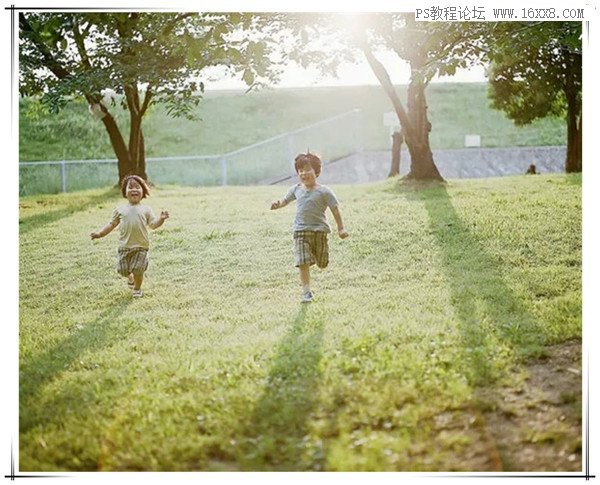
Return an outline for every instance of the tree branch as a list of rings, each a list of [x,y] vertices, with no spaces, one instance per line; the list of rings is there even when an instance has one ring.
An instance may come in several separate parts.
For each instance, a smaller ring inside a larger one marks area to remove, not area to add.
[[[135,91],[137,91],[137,87],[130,85],[125,85],[124,88],[125,95],[128,108],[131,114],[136,116],[140,116],[139,109],[139,103],[140,102],[136,102],[136,98]],[[139,101],[139,97],[138,100]]]
[[[392,83],[388,73],[383,65],[375,57],[369,46],[365,42],[360,46],[371,68],[388,96],[391,100],[402,127],[408,137],[414,138],[414,129],[403,106],[401,101],[398,96]]]
[[[53,55],[48,47],[39,36],[37,32],[33,29],[25,17],[24,13],[20,13],[19,18],[19,22],[22,33],[28,34],[29,37],[36,47],[44,59],[44,63],[53,74],[59,79],[64,79],[70,76],[71,74]]]
[[[142,117],[145,113],[150,103],[150,101],[153,95],[152,90],[152,85],[148,83],[144,97],[144,99],[140,112]]]
[[[166,23],[163,29],[163,35],[169,35],[178,23],[183,20],[198,14],[196,13],[181,13],[174,18],[169,22]]]
[[[73,34],[76,46],[78,51],[81,58],[82,63],[85,69],[89,71],[92,67],[86,50],[84,42],[84,38],[79,30],[79,25],[77,21],[73,17]]]

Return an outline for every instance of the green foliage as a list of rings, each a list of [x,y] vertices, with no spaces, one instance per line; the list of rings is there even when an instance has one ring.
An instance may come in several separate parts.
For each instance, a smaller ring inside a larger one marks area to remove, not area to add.
[[[151,265],[144,282],[145,298],[133,301],[124,281],[113,272],[117,234],[91,243],[88,233],[107,222],[113,207],[124,199],[115,191],[95,190],[59,196],[24,197],[20,201],[20,343],[19,462],[21,471],[208,470],[484,471],[489,464],[485,443],[491,440],[482,423],[483,405],[478,392],[502,397],[525,379],[527,358],[542,354],[546,345],[581,338],[581,176],[545,175],[462,181],[418,190],[391,180],[371,185],[335,187],[351,238],[330,240],[331,264],[324,272],[313,271],[313,287],[319,299],[309,306],[301,306],[297,271],[292,265],[290,227],[294,207],[269,212],[269,200],[281,196],[285,187],[197,188],[155,187],[148,202],[155,210],[170,208],[171,218],[151,236]],[[564,435],[531,435],[528,445],[535,447],[564,440]]]
[[[235,72],[248,72],[257,78],[269,78],[272,74],[267,70],[269,49],[264,45],[265,41],[257,32],[253,41],[232,39],[235,33],[239,38],[240,23],[244,14],[211,13],[207,14],[183,13],[80,13],[59,14],[52,13],[22,13],[20,17],[20,33],[22,41],[20,48],[20,83],[22,95],[44,94],[42,99],[56,110],[61,108],[65,97],[74,94],[86,95],[96,100],[102,99],[102,90],[110,88],[119,94],[125,94],[127,86],[147,86],[153,93],[153,100],[167,103],[173,116],[187,115],[192,110],[186,106],[192,101],[197,104],[198,82],[206,66],[223,65]]]
[[[581,31],[582,27],[580,22],[547,22],[542,27],[538,24],[516,23],[502,24],[496,27],[488,41],[490,47],[489,58],[492,62],[489,78],[489,96],[492,101],[492,106],[503,111],[518,125],[528,124],[536,119],[551,116],[564,118],[567,113],[567,96],[573,94],[581,105],[582,78],[581,61]]]

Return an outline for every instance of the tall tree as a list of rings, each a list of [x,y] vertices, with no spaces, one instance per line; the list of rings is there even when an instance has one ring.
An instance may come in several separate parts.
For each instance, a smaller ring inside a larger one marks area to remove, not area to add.
[[[494,108],[504,111],[517,125],[529,124],[536,119],[551,116],[565,117],[567,124],[567,149],[565,165],[566,172],[580,172],[582,168],[582,59],[581,40],[582,26],[581,22],[558,22],[514,23],[498,24],[487,37],[489,48],[488,57],[491,61],[488,92]]]
[[[421,180],[443,180],[434,161],[429,139],[432,126],[429,120],[426,89],[432,79],[437,75],[453,75],[459,67],[467,67],[481,55],[478,43],[473,41],[468,23],[417,22],[413,13],[376,13],[372,14],[340,14],[314,15],[297,20],[296,31],[306,32],[304,39],[310,39],[310,29],[317,29],[320,36],[327,35],[337,40],[320,44],[327,44],[339,53],[337,58],[330,53],[326,62],[312,50],[307,55],[308,62],[319,63],[329,71],[335,70],[335,60],[352,58],[357,59],[361,54],[366,59],[389,99],[398,118],[402,133],[402,139],[406,142],[411,158],[410,170],[406,178]],[[406,104],[403,103],[391,80],[387,69],[377,57],[377,51],[392,51],[398,55],[398,62],[408,62],[411,72],[407,92]],[[390,175],[398,174],[397,169],[393,164]],[[344,44],[345,51],[338,46]],[[304,46],[311,45],[305,41]]]
[[[119,181],[127,174],[137,174],[146,179],[145,144],[142,126],[144,117],[153,103],[163,102],[172,116],[193,117],[193,109],[200,101],[204,87],[201,77],[205,68],[212,66],[223,66],[233,74],[240,73],[249,87],[277,78],[274,70],[270,70],[269,49],[261,30],[261,18],[251,14],[229,13],[21,13],[19,17],[20,35],[20,95],[39,95],[43,103],[53,111],[59,111],[72,96],[83,96],[89,104],[91,113],[102,120],[118,161]],[[119,104],[129,112],[129,135],[127,141],[110,110],[114,107],[102,100],[105,89],[113,89],[119,97]]]

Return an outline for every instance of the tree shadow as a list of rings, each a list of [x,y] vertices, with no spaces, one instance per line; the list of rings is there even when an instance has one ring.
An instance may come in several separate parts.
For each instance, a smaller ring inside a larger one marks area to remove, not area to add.
[[[93,322],[84,325],[74,333],[40,355],[24,359],[20,366],[19,385],[20,431],[23,433],[42,422],[46,422],[46,418],[30,411],[30,406],[34,404],[41,389],[73,364],[83,354],[89,350],[97,350],[126,336],[129,330],[122,326],[116,325],[115,321],[125,310],[131,302],[131,295],[124,296],[112,303],[111,307],[98,316]]]
[[[314,406],[321,374],[319,366],[323,333],[323,317],[309,305],[302,305],[288,334],[279,345],[276,356],[268,376],[266,385],[262,396],[257,403],[244,435],[242,450],[243,455],[240,461],[242,468],[248,470],[278,470],[282,471],[305,470],[313,468],[314,458],[305,455],[308,431],[307,422]]]
[[[83,211],[100,204],[104,203],[113,198],[119,195],[118,189],[112,188],[98,195],[86,197],[81,197],[82,203],[78,206],[69,206],[62,209],[47,211],[33,215],[19,218],[19,231],[21,235],[49,224]]]
[[[402,189],[407,198],[421,201],[428,214],[432,234],[437,242],[449,285],[452,304],[460,326],[459,331],[463,341],[465,372],[470,382],[475,385],[484,385],[494,381],[501,369],[496,369],[494,363],[502,345],[507,346],[517,359],[541,355],[545,332],[540,323],[525,307],[522,300],[506,282],[502,273],[502,262],[488,254],[484,246],[469,230],[461,220],[452,204],[444,184],[417,189],[407,188]]]

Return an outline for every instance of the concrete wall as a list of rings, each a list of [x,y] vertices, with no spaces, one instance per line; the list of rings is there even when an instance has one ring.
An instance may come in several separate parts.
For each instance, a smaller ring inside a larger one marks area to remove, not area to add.
[[[524,174],[530,164],[535,164],[538,173],[563,172],[567,147],[558,147],[524,147],[502,148],[471,148],[433,151],[434,160],[442,176],[447,179],[460,178],[477,178]],[[319,182],[326,184],[342,184],[363,183],[380,180],[387,178],[391,163],[391,151],[376,151],[354,155],[325,164]],[[410,166],[410,154],[403,149],[401,156],[401,175],[407,174]]]

